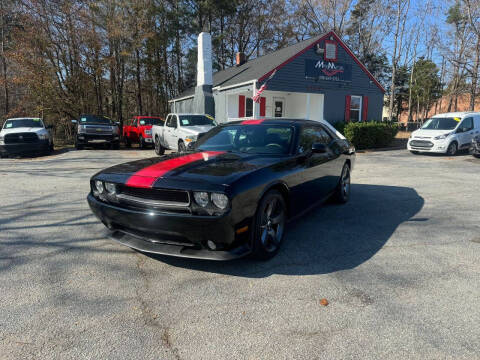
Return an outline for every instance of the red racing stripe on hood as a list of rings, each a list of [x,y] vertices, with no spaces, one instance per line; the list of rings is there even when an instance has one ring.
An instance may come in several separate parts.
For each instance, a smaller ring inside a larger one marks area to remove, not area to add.
[[[144,168],[138,171],[129,178],[126,183],[127,186],[145,188],[150,188],[158,178],[175,169],[187,164],[197,161],[202,160],[206,161],[221,154],[226,153],[223,151],[206,151],[204,152],[191,154],[159,162],[153,165]]]
[[[241,125],[256,125],[260,124],[265,120],[263,119],[259,119],[255,120],[245,120],[241,122]]]

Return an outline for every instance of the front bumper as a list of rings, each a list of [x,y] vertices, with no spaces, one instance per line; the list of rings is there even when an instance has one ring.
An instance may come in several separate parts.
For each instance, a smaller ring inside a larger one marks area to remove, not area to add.
[[[80,144],[89,144],[102,143],[106,143],[119,142],[120,140],[119,136],[117,135],[105,135],[83,134],[77,134],[77,143]]]
[[[209,216],[199,216],[177,213],[168,213],[144,210],[134,210],[115,206],[98,200],[90,193],[87,200],[92,211],[111,232],[109,236],[114,240],[129,247],[146,252],[182,257],[216,260],[230,260],[248,255],[251,251],[247,241],[240,242],[235,236],[235,226],[232,222],[230,213],[219,217]],[[219,250],[210,250],[207,246],[207,240],[213,241]]]
[[[50,145],[48,138],[44,140],[39,140],[35,142],[29,143],[16,143],[0,145],[0,153],[7,155],[21,154],[32,153],[41,153],[47,151]]]
[[[446,153],[448,148],[449,142],[448,140],[435,140],[431,139],[427,140],[421,140],[413,138],[408,141],[407,145],[407,149],[411,151],[425,152],[436,153]]]

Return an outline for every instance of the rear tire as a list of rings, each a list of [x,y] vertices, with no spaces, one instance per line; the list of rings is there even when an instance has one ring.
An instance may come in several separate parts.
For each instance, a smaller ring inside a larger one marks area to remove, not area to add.
[[[450,156],[455,156],[457,154],[458,150],[458,146],[455,140],[448,146],[446,154]]]
[[[178,152],[183,153],[184,153],[188,150],[187,149],[184,143],[182,142],[184,141],[179,141],[178,146]]]
[[[347,203],[349,199],[350,195],[350,181],[351,183],[350,176],[350,168],[349,166],[346,162],[343,167],[340,179],[335,192],[334,197],[335,201],[339,203]]]
[[[287,210],[285,200],[281,194],[275,190],[271,190],[264,195],[259,204],[255,216],[252,231],[252,257],[259,260],[268,260],[275,256],[278,252],[281,246],[285,230],[287,215]]]
[[[155,153],[160,156],[164,154],[165,150],[161,144],[159,138],[157,137],[156,136],[154,145]]]

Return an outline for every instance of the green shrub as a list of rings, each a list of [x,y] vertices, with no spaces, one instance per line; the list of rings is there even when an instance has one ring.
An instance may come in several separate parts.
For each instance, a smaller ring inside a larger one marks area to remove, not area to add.
[[[358,149],[380,148],[389,146],[399,130],[397,124],[378,122],[352,122],[344,125],[344,136]]]

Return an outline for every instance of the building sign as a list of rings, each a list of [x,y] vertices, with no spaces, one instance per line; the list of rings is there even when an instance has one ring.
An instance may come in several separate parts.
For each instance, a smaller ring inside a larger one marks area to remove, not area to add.
[[[310,79],[318,80],[335,81],[351,81],[352,76],[351,71],[351,65],[331,62],[322,60],[306,59],[305,62],[305,78]]]

